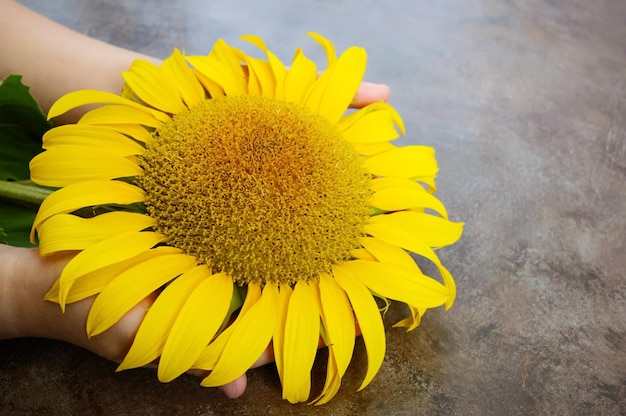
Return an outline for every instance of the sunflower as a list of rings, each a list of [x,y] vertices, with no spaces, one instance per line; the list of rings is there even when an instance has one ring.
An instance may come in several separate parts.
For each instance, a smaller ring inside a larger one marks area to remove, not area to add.
[[[397,147],[390,143],[405,131],[400,117],[391,106],[381,101],[354,111],[348,109],[364,74],[367,56],[363,48],[350,47],[337,58],[333,44],[318,34],[309,34],[324,48],[328,62],[323,72],[298,48],[288,68],[255,36],[242,37],[260,49],[267,59],[255,58],[219,39],[208,56],[185,56],[177,50],[159,66],[138,59],[122,74],[126,85],[121,95],[89,90],[70,93],[58,100],[50,110],[49,118],[86,104],[99,104],[75,124],[55,127],[43,136],[44,151],[30,162],[32,181],[56,189],[42,204],[33,225],[31,240],[38,238],[42,256],[66,250],[77,251],[45,298],[64,306],[95,295],[85,328],[90,337],[104,332],[149,294],[157,293],[119,370],[139,367],[158,360],[158,378],[166,383],[190,369],[209,370],[201,385],[217,387],[240,377],[272,342],[284,399],[294,403],[310,399],[311,371],[320,339],[328,346],[327,377],[322,391],[311,403],[324,404],[336,394],[354,351],[356,327],[363,336],[369,365],[360,389],[366,386],[380,369],[386,350],[381,306],[393,299],[408,305],[408,317],[395,325],[413,330],[428,307],[451,306],[456,295],[454,281],[433,250],[453,243],[461,236],[462,224],[449,221],[445,207],[434,195],[437,167],[433,148],[417,145]],[[410,253],[428,259],[439,269],[439,279],[424,275]]]

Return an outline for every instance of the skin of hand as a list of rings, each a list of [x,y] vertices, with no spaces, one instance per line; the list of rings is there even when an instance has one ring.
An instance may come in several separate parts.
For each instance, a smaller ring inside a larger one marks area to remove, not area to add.
[[[23,82],[31,87],[31,92],[38,100],[45,113],[55,100],[67,93],[81,89],[94,89],[115,93],[121,91],[123,80],[120,73],[128,68],[134,59],[144,59],[158,64],[159,60],[102,42],[73,31],[46,18],[11,0],[0,0],[0,56],[12,58],[0,60],[0,80],[12,73],[23,74]],[[62,340],[87,349],[107,359],[118,362],[122,360],[129,348],[147,309],[152,303],[157,294],[150,295],[129,312],[113,327],[101,334],[88,339],[85,332],[86,319],[94,297],[68,305],[64,315],[58,305],[43,300],[44,295],[52,285],[74,253],[65,253],[42,257],[36,249],[17,248],[0,244],[0,339],[27,337],[39,337]],[[363,82],[358,90],[351,107],[358,108],[377,101],[387,101],[390,94],[389,86]],[[221,388],[228,397],[235,398],[243,395],[247,383],[246,374]],[[53,120],[57,125],[76,121],[82,113],[77,109]],[[253,366],[253,368],[274,361],[271,344]],[[190,370],[191,375],[205,376],[206,372]],[[71,76],[66,73],[72,67]]]
[[[12,73],[22,74],[24,84],[31,86],[31,94],[37,98],[44,112],[60,97],[70,92],[83,89],[93,89],[118,94],[124,85],[121,72],[127,70],[135,59],[143,59],[158,64],[158,59],[115,46],[73,31],[11,0],[0,0],[0,57],[0,80]],[[386,101],[389,97],[389,89],[386,85],[363,83],[356,96],[352,106],[359,107],[375,101]],[[76,121],[86,109],[78,109],[65,114],[54,120],[54,124],[62,124]],[[68,68],[72,69],[68,77]]]
[[[0,245],[0,333],[0,339],[27,337],[37,337],[61,340],[84,348],[114,362],[121,362],[131,345],[137,330],[156,294],[151,295],[138,304],[110,329],[99,335],[88,339],[85,329],[87,316],[94,298],[90,298],[68,305],[64,315],[58,305],[43,300],[44,295],[59,276],[63,268],[72,257],[74,253],[63,253],[44,257],[40,256],[38,250]],[[245,391],[247,381],[245,374],[221,388],[228,397],[237,398]],[[272,350],[268,348],[254,366],[259,366],[270,362],[273,358]],[[193,375],[206,376],[205,372],[189,371]]]

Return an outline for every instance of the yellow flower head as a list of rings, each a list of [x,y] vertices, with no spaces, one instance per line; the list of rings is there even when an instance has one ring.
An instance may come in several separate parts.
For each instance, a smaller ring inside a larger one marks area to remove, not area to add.
[[[352,356],[357,324],[364,339],[369,365],[361,389],[371,382],[385,356],[385,338],[381,314],[374,297],[406,303],[410,314],[395,325],[414,330],[426,309],[454,303],[455,289],[453,278],[432,250],[454,243],[461,236],[462,224],[449,222],[444,205],[433,196],[437,169],[433,148],[422,146],[397,147],[389,143],[405,131],[400,117],[390,105],[380,102],[352,112],[347,111],[366,69],[365,50],[353,46],[337,58],[332,43],[317,34],[310,34],[325,50],[329,62],[323,73],[298,49],[288,69],[256,36],[243,37],[267,54],[267,60],[251,57],[219,40],[209,55],[185,57],[177,50],[159,66],[138,60],[123,75],[126,85],[121,96],[95,91],[78,91],[62,97],[49,111],[52,118],[84,104],[100,104],[76,124],[56,127],[44,135],[44,150],[30,164],[33,182],[58,189],[44,201],[35,220],[31,238],[38,236],[42,255],[68,250],[77,251],[46,298],[65,305],[97,294],[87,319],[89,337],[107,330],[150,293],[158,292],[120,369],[139,367],[159,359],[158,378],[168,382],[191,368],[209,370],[202,386],[220,386],[240,377],[272,342],[284,398],[294,403],[309,400],[311,371],[320,336],[330,350],[324,390],[312,403],[323,404],[335,396]],[[437,265],[442,282],[423,274],[409,253],[420,255]]]

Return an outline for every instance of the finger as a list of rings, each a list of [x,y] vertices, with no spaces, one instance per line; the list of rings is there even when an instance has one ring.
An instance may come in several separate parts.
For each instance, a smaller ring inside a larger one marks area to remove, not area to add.
[[[274,357],[274,352],[272,343],[270,343],[270,344],[257,360],[252,366],[251,368],[255,368],[274,362],[275,358]]]
[[[223,391],[226,396],[232,399],[238,398],[244,393],[247,386],[247,378],[245,372],[242,376],[231,382],[219,387],[219,389]],[[274,353],[271,343],[252,366],[251,368],[259,367],[270,363],[274,361]],[[191,369],[186,372],[193,376],[203,378],[209,374],[209,371],[198,369]]]
[[[228,398],[234,399],[240,397],[244,393],[247,386],[247,378],[245,374],[244,374],[237,379],[223,386],[219,387],[224,393]]]
[[[247,386],[247,377],[245,373],[239,377],[235,380],[231,382],[219,387],[228,398],[234,399],[240,397],[244,393]],[[195,377],[203,378],[207,376],[210,372],[205,370],[197,369],[189,369],[186,373]]]
[[[389,86],[382,84],[377,84],[365,82],[362,82],[357,91],[350,107],[355,108],[360,108],[375,102],[386,101],[390,98],[390,90]]]

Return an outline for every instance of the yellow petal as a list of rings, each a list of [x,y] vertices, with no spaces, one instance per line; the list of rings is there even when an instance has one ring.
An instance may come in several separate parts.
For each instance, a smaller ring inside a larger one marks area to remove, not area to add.
[[[331,351],[329,349],[329,356],[327,366],[327,374],[324,387],[322,393],[315,399],[308,404],[322,405],[327,403],[335,396],[339,389],[341,384],[341,379],[335,358]]]
[[[169,116],[164,120],[158,118],[137,108],[121,105],[107,105],[107,106],[96,108],[84,114],[79,121],[78,124],[95,125],[124,124],[134,124],[157,128],[169,120]]]
[[[151,143],[154,139],[151,132],[147,129],[140,125],[134,124],[120,124],[116,123],[114,124],[107,124],[106,127],[114,130],[142,143]]]
[[[324,99],[324,94],[327,89],[330,82],[330,76],[328,71],[324,72],[320,77],[316,79],[312,86],[308,89],[302,100],[302,107],[307,108],[315,113],[319,113],[321,104]]]
[[[370,218],[369,223],[365,227],[365,231],[370,234],[371,229],[383,227],[389,227],[395,229],[402,228],[414,238],[422,241],[431,247],[437,248],[449,245],[455,243],[461,236],[463,227],[463,223],[458,223],[452,222],[440,217],[420,212],[403,211],[388,214],[375,216]]]
[[[39,233],[46,236],[41,242],[39,250],[41,255],[46,255],[56,252],[70,250],[82,250],[99,241],[114,235],[130,231],[140,231],[154,225],[154,219],[147,215],[120,211],[115,211],[102,214],[92,218],[83,218],[70,214],[59,214],[52,217],[40,226]]]
[[[406,134],[404,124],[400,115],[391,105],[385,102],[374,102],[360,109],[355,112],[345,116],[337,123],[337,127],[341,132],[349,129],[358,121],[374,112],[381,112],[387,115],[392,124],[398,127],[402,134]]]
[[[456,295],[456,285],[453,277],[451,273],[439,262],[438,262],[437,266],[442,278],[444,284],[448,289],[450,293],[449,299],[448,299],[445,304],[446,310],[450,308],[454,302]]]
[[[115,204],[126,205],[143,201],[145,197],[144,191],[137,187],[123,182],[117,181],[100,180],[96,181],[87,181],[74,184],[58,190],[49,195],[42,203],[34,221],[30,238],[34,244],[34,234],[41,224],[52,216],[61,213],[68,213],[84,207],[95,206],[105,204]]]
[[[211,58],[216,60],[223,64],[229,73],[241,88],[241,92],[245,92],[245,82],[246,76],[244,70],[241,65],[245,58],[245,54],[237,48],[229,46],[225,41],[219,39],[215,44],[210,54]]]
[[[263,289],[261,297],[244,315],[234,328],[214,369],[201,383],[202,386],[209,387],[221,386],[236,379],[247,371],[261,355],[268,346],[271,340],[276,322],[276,304],[279,298],[277,285],[268,282]],[[255,285],[250,283],[248,287]]]
[[[170,118],[161,112],[151,109],[133,101],[115,94],[94,90],[82,90],[69,93],[63,96],[52,105],[48,114],[48,118],[53,118],[65,113],[74,108],[88,104],[102,104],[113,105],[132,109],[128,111],[134,110],[148,114],[162,121],[166,121]]]
[[[43,135],[43,148],[46,149],[63,146],[67,146],[86,147],[97,152],[104,150],[122,156],[139,155],[144,153],[143,146],[112,129],[107,127],[71,124],[72,125],[62,125],[49,130]]]
[[[343,137],[352,143],[356,143],[369,144],[388,141],[395,139],[400,136],[396,128],[397,125],[404,134],[404,128],[402,120],[397,112],[388,103],[375,103],[367,106],[354,113],[342,118],[337,125],[338,129],[343,132]]]
[[[214,369],[223,351],[225,346],[236,328],[243,319],[243,318],[259,300],[261,297],[261,290],[259,285],[248,285],[244,302],[238,315],[234,322],[218,335],[214,341],[205,348],[196,361],[193,367],[209,371]]]
[[[389,244],[375,238],[369,237],[365,237],[358,242],[381,263],[389,263],[398,265],[409,268],[418,268],[418,267],[413,258],[403,249],[395,245]]]
[[[116,323],[121,317],[151,293],[174,278],[195,266],[197,260],[192,256],[181,254],[174,254],[161,256],[141,263],[121,274],[105,287],[96,298],[90,310],[87,320],[87,332],[90,337],[98,334],[106,330]]]
[[[188,62],[204,77],[218,85],[223,89],[226,95],[236,95],[245,93],[247,90],[247,86],[242,86],[240,79],[229,72],[227,67],[222,63],[216,61],[204,56],[191,56],[187,58]],[[204,84],[206,89],[207,84]]]
[[[283,354],[284,359],[283,390],[283,398],[293,403],[306,401],[309,397],[311,385],[311,371],[314,361],[319,341],[320,314],[316,305],[315,294],[309,283],[299,281],[296,285],[290,298],[285,326]]]
[[[191,56],[187,57],[187,61],[203,75],[218,84],[224,91],[228,95],[236,95],[245,93],[247,90],[247,79],[238,59],[236,53],[236,49],[232,48],[220,38],[215,44],[211,53],[209,56]]]
[[[318,34],[313,32],[308,32],[307,34],[312,37],[315,41],[323,47],[326,53],[328,63],[326,69],[315,81],[308,90],[303,98],[302,103],[304,107],[308,108],[317,113],[318,112],[325,93],[330,81],[331,73],[330,69],[334,68],[336,61],[336,55],[334,45],[329,40]]]
[[[330,342],[329,348],[333,353],[337,362],[340,378],[347,368],[351,359],[354,346],[355,332],[355,325],[354,316],[347,296],[345,292],[334,280],[330,275],[323,273],[320,276],[319,288],[323,312],[323,318],[327,336]]]
[[[187,273],[198,273],[205,276],[204,281],[199,284],[188,297],[173,325],[163,348],[158,369],[158,376],[160,381],[167,382],[172,380],[191,368],[201,353],[215,335],[224,320],[230,304],[233,291],[233,281],[227,274],[223,273],[216,274],[211,276],[207,266],[199,266]]]
[[[273,336],[273,345],[274,357],[278,373],[282,383],[283,382],[284,368],[284,334],[288,309],[289,300],[293,291],[289,285],[284,285],[280,287],[279,293],[278,312],[276,316],[277,320]]]
[[[421,316],[425,313],[426,308],[420,308],[408,305],[409,311],[410,309],[411,316],[400,321],[394,324],[393,327],[401,327],[406,328],[406,331],[409,332],[413,330],[419,326],[421,320]]]
[[[285,97],[286,101],[293,102],[297,104],[302,104],[307,91],[314,83],[317,77],[317,68],[315,63],[309,59],[303,54],[300,48],[296,52],[285,79]]]
[[[427,185],[427,191],[430,193],[435,193],[437,189],[436,186],[435,181],[435,177],[433,176],[426,176],[422,177],[416,177],[412,179],[414,179],[426,185]]]
[[[368,368],[364,380],[358,390],[360,390],[366,387],[371,381],[378,371],[384,359],[386,347],[384,327],[380,313],[377,305],[369,290],[353,276],[352,272],[343,266],[337,265],[333,267],[333,275],[337,283],[346,293],[349,299],[356,317],[366,347],[368,358]]]
[[[248,92],[249,95],[259,95],[267,97],[274,97],[276,90],[276,81],[272,72],[271,66],[268,62],[248,56],[246,56],[246,63],[249,71]]]
[[[207,266],[197,266],[173,281],[161,292],[147,312],[139,328],[129,351],[122,362],[118,367],[117,371],[144,366],[154,361],[160,356],[168,336],[179,312],[191,294],[202,281],[206,280],[209,273],[203,268]],[[197,273],[199,268],[206,271],[206,273]]]
[[[337,123],[344,114],[354,97],[364,75],[366,63],[366,54],[364,48],[352,47],[345,51],[333,66],[328,69],[325,73],[311,88],[312,91],[309,96],[305,105],[307,108],[316,109],[319,114],[329,119],[331,123]],[[316,88],[320,90],[320,93],[315,92]]]
[[[168,74],[175,84],[183,100],[187,107],[191,107],[204,101],[205,99],[205,94],[201,84],[195,76],[193,71],[188,65],[184,57],[178,49],[174,49],[173,54],[162,62],[161,69]]]
[[[55,281],[53,287],[45,294],[44,299],[59,304],[64,312],[66,305],[91,297],[98,293],[118,275],[110,272],[109,272],[108,268],[97,270],[98,273],[89,274],[85,275],[85,279],[78,280],[72,287],[72,288],[62,304],[59,298],[60,290],[59,280]]]
[[[365,49],[358,47],[351,47],[341,55],[332,69],[331,76],[326,93],[320,108],[320,114],[326,116],[332,123],[337,123],[341,118],[354,98],[363,78],[366,66],[366,54]]]
[[[88,147],[66,147],[56,147],[40,153],[30,161],[31,180],[43,186],[60,187],[83,181],[110,179],[139,176],[143,173],[143,169],[135,163],[124,157],[105,149],[95,150]]]
[[[369,157],[364,160],[364,165],[367,170],[374,175],[386,177],[391,176],[407,178],[430,176],[434,177],[438,170],[434,149],[430,147],[424,146],[411,145],[411,146],[398,147],[388,151]]]
[[[58,304],[59,302],[59,283],[58,278],[53,284],[53,285],[44,296],[44,300],[50,301]]]
[[[334,46],[328,39],[317,33],[313,32],[307,32],[308,35],[313,38],[316,42],[322,46],[326,54],[328,68],[334,65],[336,61],[336,54]]]
[[[443,305],[449,297],[449,291],[444,285],[431,278],[424,275],[415,267],[409,268],[390,263],[371,262],[359,260],[345,262],[343,266],[350,271],[354,277],[374,292],[386,298],[393,299],[411,305],[429,308]]]
[[[103,267],[120,262],[133,257],[153,247],[157,244],[165,240],[165,236],[157,233],[149,232],[125,232],[127,233],[116,234],[109,238],[96,243],[77,254],[66,266],[59,277],[60,289],[59,297],[61,306],[63,309],[65,305],[65,299],[76,279],[86,274]]]
[[[358,154],[365,156],[372,156],[392,150],[397,147],[389,142],[379,142],[381,143],[367,144],[354,143],[354,146]]]
[[[207,92],[209,97],[214,98],[225,96],[225,92],[221,85],[216,82],[197,70],[195,70],[194,73],[197,78]]]
[[[328,274],[322,273],[320,276],[319,287],[322,310],[322,319],[329,342],[329,361],[326,382],[322,392],[319,397],[314,400],[315,404],[323,404],[327,402],[337,393],[343,376],[351,360],[355,342],[355,326],[354,315],[345,291]]]
[[[173,254],[177,254],[181,251],[172,247],[165,246],[161,246],[141,253],[138,255],[123,261],[106,266],[80,276],[73,283],[64,304],[70,304],[82,300],[100,293],[109,283],[122,273],[131,268],[147,260],[165,255]],[[60,303],[58,297],[58,293],[53,301]],[[48,294],[45,298],[48,299]]]
[[[447,211],[442,203],[435,197],[423,189],[413,188],[415,189],[399,188],[386,188],[375,193],[369,200],[370,205],[384,211],[399,211],[418,208],[423,209],[430,209],[440,214],[443,218],[447,219]]]
[[[366,232],[376,238],[389,244],[401,247],[428,259],[436,265],[442,277],[444,284],[450,291],[450,297],[446,304],[446,308],[452,307],[456,294],[456,286],[453,278],[449,271],[443,266],[436,254],[427,243],[418,238],[410,231],[403,227],[389,226],[380,224],[370,225],[365,226]]]
[[[363,248],[358,248],[360,249],[355,249],[351,250],[351,254],[352,258],[371,261],[376,261],[376,259],[370,252]]]
[[[370,205],[385,211],[399,211],[414,208],[419,208],[430,209],[436,212],[446,219],[448,218],[447,211],[443,203],[417,183],[409,179],[408,178],[376,178],[371,181],[371,189],[375,191],[369,202]]]
[[[343,132],[344,138],[353,143],[373,143],[393,140],[400,136],[391,121],[389,115],[382,112],[371,112],[366,117],[362,117],[359,121]]]
[[[170,75],[151,62],[139,59],[133,62],[129,70],[121,73],[126,83],[141,100],[151,106],[166,113],[176,114],[186,110],[186,108],[179,93],[175,82]]]
[[[266,46],[264,41],[260,37],[252,35],[241,36],[242,39],[250,42],[259,48],[267,55],[274,82],[274,87],[271,95],[277,99],[281,100],[285,100],[285,81],[287,74],[287,70],[284,65],[277,56],[270,51]]]
[[[403,227],[392,226],[387,224],[377,223],[372,223],[373,216],[370,220],[370,224],[366,224],[364,227],[366,233],[380,240],[392,245],[398,246],[431,259],[436,258],[436,254],[432,250],[427,243],[420,238],[419,237]]]

